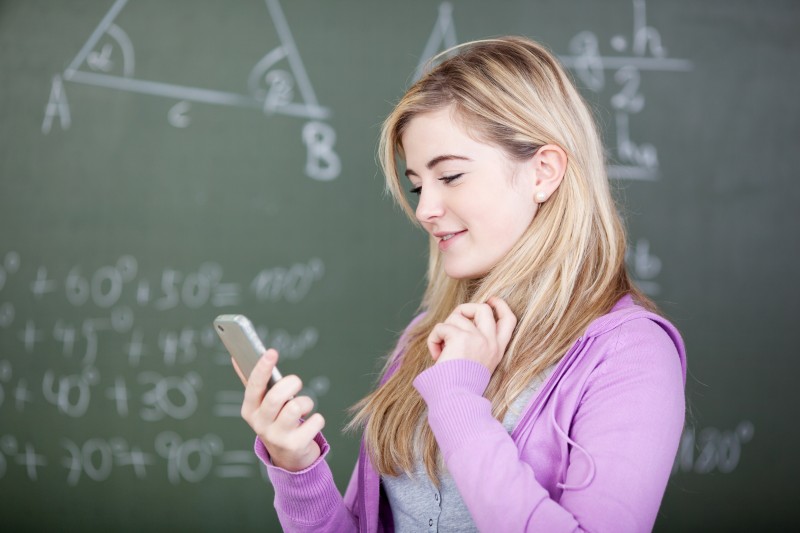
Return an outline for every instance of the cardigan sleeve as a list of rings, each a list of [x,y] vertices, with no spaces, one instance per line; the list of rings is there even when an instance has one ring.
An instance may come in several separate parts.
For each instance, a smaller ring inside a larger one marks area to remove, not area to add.
[[[320,432],[315,439],[321,450],[321,456],[306,469],[296,472],[291,472],[272,464],[268,452],[260,439],[256,437],[255,450],[256,454],[266,466],[268,475],[275,492],[274,505],[283,530],[287,532],[334,532],[357,531],[356,519],[352,512],[355,492],[352,486],[356,481],[355,474],[351,480],[347,493],[350,498],[349,506],[343,499],[336,486],[329,466],[325,458],[331,448]]]
[[[266,448],[258,437],[255,440],[254,452],[265,465],[275,492],[274,506],[284,531],[299,532],[334,532],[354,531],[358,529],[358,499],[360,494],[359,463],[357,462],[343,498],[335,485],[330,467],[325,460],[330,448],[324,436],[320,433],[314,438],[321,450],[320,456],[307,468],[298,472],[291,472],[273,465]],[[421,313],[413,318],[400,337],[389,359],[390,363],[389,368],[381,380],[382,385],[394,371],[399,362],[407,341],[407,333],[425,314]]]
[[[673,341],[659,325],[647,319],[636,319],[617,327],[609,339],[593,348],[606,351],[583,384],[568,428],[559,428],[548,421],[540,421],[551,434],[551,443],[565,438],[569,445],[566,469],[554,499],[549,491],[538,482],[532,466],[520,458],[525,456],[499,422],[491,415],[491,403],[482,396],[490,377],[488,370],[480,364],[464,360],[447,361],[433,366],[419,375],[413,383],[428,405],[428,419],[448,468],[478,528],[487,531],[651,531],[677,450],[684,419],[683,371],[680,357]],[[553,401],[558,401],[558,386]]]

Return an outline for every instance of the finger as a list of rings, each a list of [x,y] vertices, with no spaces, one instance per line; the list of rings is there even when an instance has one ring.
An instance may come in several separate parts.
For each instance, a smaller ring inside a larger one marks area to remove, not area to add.
[[[299,428],[295,431],[298,438],[304,441],[311,442],[314,438],[325,426],[325,419],[321,414],[315,413],[301,424]]]
[[[245,387],[247,384],[247,380],[237,363],[233,357],[231,357],[231,361],[234,369],[239,378]]]
[[[456,309],[459,313],[471,320],[480,332],[490,343],[494,344],[497,338],[496,321],[491,307],[486,304],[470,303],[459,305]]]
[[[242,405],[242,415],[245,416],[259,408],[267,391],[267,385],[273,368],[277,362],[278,356],[277,351],[270,349],[265,352],[259,360],[250,375],[249,379],[243,380],[246,385],[243,404]]]
[[[445,342],[445,335],[442,329],[443,324],[439,323],[434,326],[426,341],[427,346],[434,361],[437,360],[441,353]]]
[[[512,336],[517,323],[517,319],[512,310],[505,301],[497,297],[492,297],[487,302],[493,309],[498,318],[497,321],[497,337],[499,345],[504,352]]]
[[[276,421],[287,403],[291,401],[301,390],[303,385],[299,377],[295,375],[289,375],[278,381],[270,390],[264,398],[261,408],[265,418],[270,421]]]
[[[275,420],[276,426],[289,430],[296,428],[301,424],[301,419],[314,408],[314,402],[309,396],[297,396],[286,402]]]
[[[440,323],[435,325],[428,337],[427,344],[429,350],[434,360],[437,360],[441,353],[448,338],[451,338],[451,336],[462,331],[458,328],[449,324]]]
[[[445,323],[454,326],[464,331],[469,332],[473,331],[476,327],[475,323],[470,319],[463,314],[457,311],[452,312],[444,322]]]

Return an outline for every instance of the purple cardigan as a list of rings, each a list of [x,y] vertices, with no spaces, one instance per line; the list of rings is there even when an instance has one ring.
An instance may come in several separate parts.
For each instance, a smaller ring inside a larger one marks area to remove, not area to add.
[[[483,531],[603,531],[630,532],[651,531],[673,464],[684,422],[685,353],[681,336],[668,321],[637,306],[627,295],[606,315],[594,321],[570,349],[521,415],[511,435],[492,415],[490,402],[482,396],[491,376],[486,368],[477,363],[460,359],[432,366],[413,381],[428,406],[428,419],[450,472],[478,528]],[[257,438],[256,452],[265,463],[275,491],[275,508],[285,531],[393,531],[391,512],[385,497],[380,494],[380,475],[372,468],[362,442],[357,464],[343,499],[323,458],[330,449],[321,434],[316,437],[323,453],[320,459],[303,471],[292,473],[270,464],[266,450]]]

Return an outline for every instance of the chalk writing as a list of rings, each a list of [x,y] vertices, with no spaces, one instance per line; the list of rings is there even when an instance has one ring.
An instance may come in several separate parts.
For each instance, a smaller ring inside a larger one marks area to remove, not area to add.
[[[627,55],[602,55],[600,38],[592,31],[582,31],[573,36],[568,44],[571,55],[563,55],[559,58],[565,66],[573,70],[580,81],[592,92],[599,93],[606,87],[606,70],[614,71],[613,80],[619,87],[609,100],[614,111],[616,136],[616,146],[607,169],[610,177],[619,179],[642,180],[654,181],[660,178],[658,154],[656,146],[652,143],[635,141],[631,136],[630,118],[644,110],[646,102],[642,89],[641,71],[683,72],[692,70],[694,64],[690,60],[669,58],[658,30],[647,23],[645,0],[633,0],[633,25],[631,37],[620,34],[611,37],[609,43],[614,53]]]
[[[745,420],[737,425],[733,430],[723,430],[713,427],[699,429],[692,427],[687,428],[683,433],[677,457],[673,469],[673,473],[681,472],[686,473],[709,474],[715,471],[726,474],[734,471],[741,462],[743,445],[751,441],[755,434],[755,428],[752,422]]]
[[[84,268],[79,265],[72,266],[61,279],[45,266],[38,267],[34,278],[28,285],[35,300],[44,301],[61,291],[72,306],[82,307],[90,303],[102,309],[111,309],[109,318],[83,322],[82,330],[98,331],[110,328],[120,331],[129,331],[133,323],[133,307],[122,302],[136,303],[141,307],[149,306],[157,311],[167,311],[180,307],[197,309],[209,304],[215,307],[227,307],[240,304],[245,296],[241,284],[223,281],[223,269],[216,263],[205,263],[195,271],[187,272],[172,268],[163,269],[158,280],[138,276],[138,261],[132,256],[123,256],[114,265],[106,265],[84,274]],[[316,282],[322,279],[325,270],[323,260],[312,258],[306,262],[293,264],[286,267],[273,267],[262,270],[255,275],[248,287],[258,301],[284,301],[294,303],[302,301]],[[61,322],[58,326],[60,340],[68,352],[75,341],[75,326]],[[15,313],[13,304],[6,301],[0,309],[0,326],[6,327],[14,323]],[[38,342],[41,333],[32,321],[22,335],[29,350]]]
[[[458,42],[455,31],[455,25],[453,19],[453,8],[451,2],[444,2],[439,5],[437,21],[435,23],[434,28],[426,44],[415,72],[414,81],[420,79],[424,73],[426,69],[436,65],[431,63],[431,59],[436,56],[439,52],[443,52],[457,45]],[[453,54],[446,54],[440,59],[444,59]]]
[[[340,174],[341,168],[340,160],[333,148],[336,137],[335,131],[328,125],[321,122],[313,121],[304,125],[302,136],[307,148],[307,160],[305,169],[308,176],[321,181],[328,181],[334,179]]]
[[[0,408],[5,400],[5,384],[9,383],[12,379],[13,371],[12,367],[9,361],[5,360],[0,360]]]
[[[114,473],[122,469],[130,469],[137,480],[144,480],[153,475],[162,476],[173,484],[188,483],[198,483],[212,475],[221,479],[246,478],[258,475],[258,460],[251,450],[226,450],[221,437],[212,433],[196,438],[185,439],[175,432],[167,431],[158,434],[150,446],[134,444],[121,437],[91,437],[82,442],[64,438],[57,442],[62,453],[58,460],[52,460],[43,454],[30,442],[21,442],[13,435],[3,435],[0,439],[0,479],[6,475],[11,467],[21,467],[29,481],[38,481],[42,469],[61,466],[66,472],[65,481],[68,486],[74,487],[84,482],[102,483],[113,479]]]
[[[14,436],[8,435],[4,435],[0,440],[0,477],[4,475],[8,466],[9,458],[16,464],[23,467],[29,480],[34,481],[38,480],[38,475],[39,469],[47,466],[48,462],[45,456],[36,452],[36,449],[32,443],[26,441],[23,447]]]
[[[214,457],[220,455],[224,449],[220,437],[210,434],[203,437],[185,441],[175,432],[165,432],[158,435],[155,445],[157,451],[160,456],[166,458],[168,462],[167,468],[169,481],[175,485],[183,481],[198,482],[205,478],[211,470]]]
[[[0,266],[0,290],[3,289],[10,275],[14,274],[19,270],[20,264],[20,257],[18,253],[11,250],[10,252],[6,253]]]
[[[91,481],[105,481],[111,476],[113,466],[131,466],[137,478],[142,479],[146,476],[146,468],[154,462],[153,455],[144,453],[137,447],[129,448],[127,442],[119,437],[108,440],[93,438],[86,441],[80,446],[68,439],[62,439],[62,445],[69,455],[63,459],[61,464],[68,470],[67,484],[71,486],[77,485],[82,475],[86,475]]]
[[[269,300],[274,302],[282,299],[292,303],[302,300],[310,289],[313,283],[321,279],[324,274],[324,263],[315,257],[306,263],[296,263],[288,269],[280,267],[263,270],[256,275],[250,286],[259,301]]]
[[[626,261],[629,270],[639,288],[645,293],[651,296],[656,296],[661,292],[661,287],[656,278],[661,273],[662,265],[661,259],[650,253],[650,242],[646,239],[638,239],[634,245],[629,245],[626,251]]]
[[[257,467],[257,459],[251,450],[245,450],[241,451],[230,451],[222,452],[219,456],[218,462],[223,464],[216,465],[215,472],[216,476],[223,478],[246,478],[251,477],[258,472]]]
[[[57,376],[53,371],[46,371],[42,380],[42,393],[45,400],[57,407],[60,412],[71,417],[80,417],[85,414],[89,406],[91,398],[91,388],[99,383],[99,373],[92,367],[85,367],[81,373]]]
[[[42,133],[46,134],[50,133],[54,119],[58,118],[62,129],[65,130],[69,129],[71,125],[71,116],[69,106],[66,95],[63,88],[63,82],[60,75],[56,75],[52,77],[51,85],[51,89],[48,102],[45,108],[45,114],[42,125]]]
[[[340,158],[334,150],[335,132],[330,125],[319,121],[330,117],[330,110],[319,105],[296,45],[289,25],[277,0],[266,0],[267,9],[281,44],[262,57],[251,70],[246,81],[250,94],[243,94],[136,78],[136,56],[134,44],[129,36],[116,21],[128,0],[116,0],[64,72],[53,77],[41,130],[45,135],[50,133],[55,119],[59,119],[62,130],[69,130],[71,123],[70,108],[63,85],[67,82],[154,96],[176,101],[167,112],[167,122],[175,128],[187,128],[192,124],[191,103],[261,109],[265,117],[280,114],[310,119],[303,128],[301,138],[307,149],[306,174],[312,179],[325,181],[335,179],[341,172]]]
[[[139,383],[149,385],[148,389],[141,398],[145,406],[141,411],[141,419],[148,421],[156,421],[168,417],[179,420],[186,419],[194,413],[197,407],[198,399],[197,391],[202,387],[202,379],[193,371],[184,376],[172,376],[164,377],[155,372],[145,372],[139,375]]]
[[[0,437],[0,479],[14,469],[33,483],[42,479],[42,473],[62,466],[67,486],[112,480],[115,472],[125,468],[141,481],[161,474],[171,483],[197,483],[210,476],[226,479],[262,476],[251,450],[225,449],[222,438],[213,434],[188,438],[183,424],[206,424],[213,430],[210,420],[226,423],[225,418],[238,417],[244,389],[214,385],[226,374],[236,383],[230,368],[230,358],[213,329],[210,320],[224,308],[246,303],[292,305],[302,302],[325,278],[325,262],[317,257],[292,263],[254,268],[255,275],[229,281],[221,264],[207,261],[194,268],[165,267],[153,269],[128,254],[94,264],[36,264],[13,252],[0,253],[0,292],[6,300],[1,307],[4,352],[0,364],[0,411],[5,420],[29,416],[50,410],[50,421],[62,416],[72,430],[83,434],[82,423],[90,432],[85,439],[49,432],[40,440],[9,434]],[[256,329],[266,345],[278,349],[284,362],[304,357],[318,344],[319,329],[311,325],[290,329],[277,324],[257,322]],[[152,445],[132,442],[128,436],[97,436],[97,416],[113,426],[114,419],[126,421],[124,427],[141,428],[167,423],[173,431],[159,433]],[[331,390],[330,379],[325,375],[307,376],[303,393],[317,401]],[[176,313],[201,316],[201,326],[172,322]],[[164,317],[163,325],[152,327],[154,317]],[[218,366],[225,366],[227,374],[217,373]]]

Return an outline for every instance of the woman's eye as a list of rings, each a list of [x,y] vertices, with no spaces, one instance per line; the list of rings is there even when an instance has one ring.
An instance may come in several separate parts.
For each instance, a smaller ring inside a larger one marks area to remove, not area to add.
[[[448,184],[458,179],[463,176],[463,173],[459,173],[453,175],[443,176],[437,179],[446,184]],[[422,186],[420,185],[409,190],[410,193],[416,195],[420,195],[422,190]]]
[[[463,173],[453,175],[440,177],[439,180],[447,184],[451,183],[452,181],[456,180],[461,177]]]

